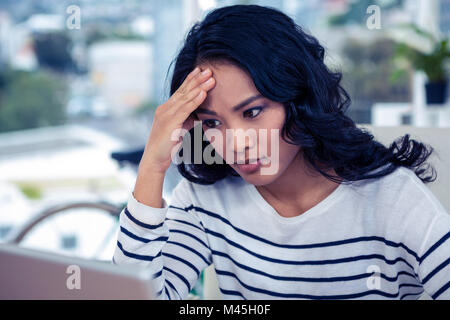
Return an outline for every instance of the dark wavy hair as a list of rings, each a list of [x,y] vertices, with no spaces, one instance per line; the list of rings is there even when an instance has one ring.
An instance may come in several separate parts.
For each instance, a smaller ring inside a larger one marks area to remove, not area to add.
[[[387,147],[375,140],[373,135],[365,129],[357,127],[353,120],[344,114],[352,102],[350,97],[340,84],[343,73],[330,71],[324,62],[325,49],[316,38],[308,34],[288,16],[275,8],[253,5],[233,5],[216,9],[208,13],[203,20],[194,24],[188,33],[178,54],[169,67],[175,62],[171,83],[170,96],[177,90],[191,71],[198,65],[203,63],[225,62],[233,64],[245,71],[251,76],[258,91],[267,98],[283,104],[286,112],[285,122],[281,131],[282,137],[286,142],[300,146],[307,163],[318,172],[330,180],[342,183],[381,177],[389,174],[401,166],[413,169],[416,175],[425,183],[431,182],[437,179],[435,169],[425,162],[434,149],[410,138],[409,134],[404,135]],[[180,174],[190,181],[201,184],[212,184],[228,176],[239,176],[233,168],[227,164],[194,164],[192,159],[191,163],[182,163],[177,166]],[[203,151],[210,142],[202,141]],[[326,172],[334,169],[336,176]],[[194,151],[194,139],[189,146]],[[184,146],[178,153],[182,155]],[[193,138],[193,128],[190,133]]]

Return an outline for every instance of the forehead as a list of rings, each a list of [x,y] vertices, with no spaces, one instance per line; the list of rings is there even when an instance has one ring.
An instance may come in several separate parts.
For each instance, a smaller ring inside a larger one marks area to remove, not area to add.
[[[212,69],[212,75],[216,82],[214,87],[207,92],[207,96],[203,103],[200,106],[201,108],[215,110],[220,112],[220,109],[226,108],[227,110],[253,95],[259,94],[259,92],[256,88],[252,79],[248,73],[238,67],[231,64],[217,63],[209,64],[200,64],[199,66],[201,70],[208,68]]]

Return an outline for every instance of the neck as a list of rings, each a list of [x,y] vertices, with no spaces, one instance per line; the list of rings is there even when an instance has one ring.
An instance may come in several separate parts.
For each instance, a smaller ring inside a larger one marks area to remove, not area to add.
[[[255,187],[269,203],[277,204],[279,208],[284,208],[285,212],[292,212],[285,215],[289,216],[293,216],[301,214],[311,208],[324,199],[340,185],[328,179],[316,171],[307,166],[306,160],[304,158],[301,149],[289,166],[277,180],[267,185]],[[335,174],[334,170],[329,170],[328,174]]]

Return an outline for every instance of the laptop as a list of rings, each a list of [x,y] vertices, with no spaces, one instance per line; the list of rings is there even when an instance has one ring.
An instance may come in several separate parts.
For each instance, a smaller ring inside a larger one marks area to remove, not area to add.
[[[134,265],[116,265],[108,261],[90,260],[30,249],[11,244],[0,244],[0,299],[86,299],[90,300],[105,299],[141,299],[151,300],[156,299],[157,293],[153,277],[154,273],[146,268]]]

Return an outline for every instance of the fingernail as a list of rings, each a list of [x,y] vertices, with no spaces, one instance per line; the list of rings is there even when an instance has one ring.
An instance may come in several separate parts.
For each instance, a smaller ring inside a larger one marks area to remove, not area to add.
[[[202,74],[205,75],[209,72],[209,69],[207,69],[203,71]]]

